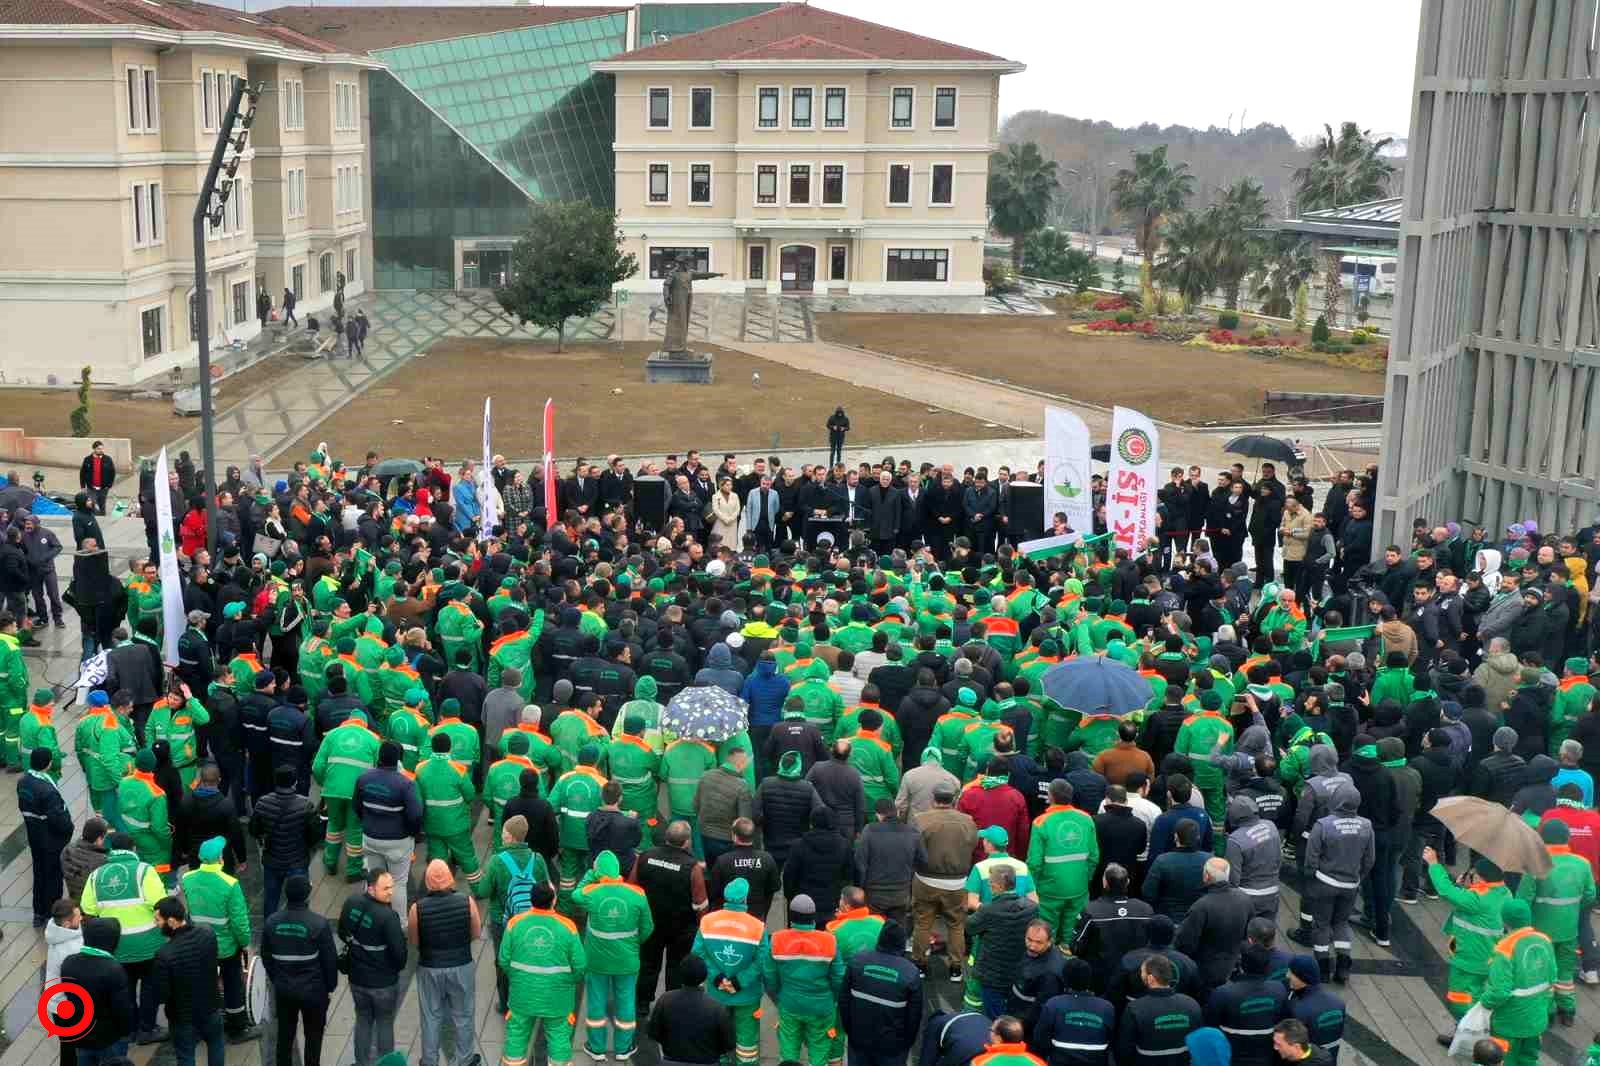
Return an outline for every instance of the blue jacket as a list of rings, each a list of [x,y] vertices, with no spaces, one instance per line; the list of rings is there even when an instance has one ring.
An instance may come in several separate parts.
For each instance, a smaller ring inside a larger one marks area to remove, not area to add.
[[[754,671],[745,681],[739,693],[740,698],[747,702],[749,709],[749,721],[752,726],[774,726],[781,720],[783,705],[791,688],[789,679],[777,673],[775,660],[758,660]]]
[[[1196,850],[1209,853],[1213,850],[1213,828],[1209,816],[1203,807],[1190,805],[1174,805],[1158,816],[1152,826],[1149,844],[1149,860],[1152,864],[1162,853],[1176,849],[1175,835],[1178,823],[1183,820],[1193,821],[1200,827],[1200,834],[1196,842]]]
[[[1271,1066],[1278,1061],[1273,1045],[1272,1028],[1287,1015],[1288,990],[1283,983],[1258,976],[1241,976],[1211,991],[1205,1010],[1207,1022],[1221,1030],[1228,1040],[1233,1066]]]
[[[1032,1051],[1052,1066],[1106,1066],[1111,1060],[1110,1048],[1115,1036],[1115,1009],[1109,1001],[1091,993],[1068,993],[1051,997],[1043,1006],[1029,1041]]]
[[[353,800],[354,813],[361,820],[364,837],[384,840],[395,840],[422,835],[423,808],[415,782],[395,769],[379,767],[364,771],[356,781]]]
[[[1291,994],[1288,1001],[1288,1015],[1301,1021],[1307,1026],[1311,1041],[1327,1049],[1337,1064],[1346,1015],[1344,1001],[1335,993],[1318,983]]]
[[[731,650],[726,643],[718,642],[709,649],[706,658],[706,664],[694,677],[693,684],[719,687],[736,696],[740,695],[745,685],[745,676],[734,667],[734,660]]]
[[[965,1066],[982,1053],[989,1041],[990,1021],[984,1014],[972,1011],[963,1011],[958,1013],[936,1013],[924,1024],[919,1056],[919,1066]]]
[[[453,506],[452,524],[459,532],[478,520],[481,508],[476,493],[476,484],[470,480],[457,479],[452,488],[451,499]]]

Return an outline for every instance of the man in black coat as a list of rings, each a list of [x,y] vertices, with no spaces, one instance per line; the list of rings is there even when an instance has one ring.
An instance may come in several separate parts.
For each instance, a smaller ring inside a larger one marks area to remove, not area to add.
[[[1131,896],[1129,869],[1114,862],[1106,867],[1102,878],[1103,892],[1098,898],[1091,899],[1080,914],[1076,931],[1070,945],[1074,956],[1086,960],[1094,969],[1093,988],[1113,997],[1117,967],[1128,952],[1144,947],[1148,941],[1149,925],[1155,914],[1149,903]]]
[[[963,500],[965,489],[954,477],[950,471],[943,471],[940,476],[937,484],[930,484],[927,489],[927,509],[925,513],[924,538],[937,557],[943,558],[948,552],[951,540],[962,533],[964,513]]]
[[[528,827],[526,842],[532,851],[545,857],[547,863],[554,870],[559,850],[559,826],[555,809],[540,793],[540,776],[536,769],[523,770],[519,778],[520,792],[506,802],[502,822],[519,815],[527,819]]]
[[[1016,893],[1016,872],[1011,866],[996,866],[991,869],[989,879],[992,898],[965,921],[966,940],[977,958],[974,971],[986,1013],[996,1017],[1006,1012],[1012,985],[1026,955],[1026,938],[1029,925],[1038,914],[1038,903]]]
[[[753,820],[741,817],[734,820],[731,827],[733,847],[719,856],[707,874],[707,891],[710,911],[723,909],[725,887],[733,880],[743,877],[749,885],[747,903],[748,912],[765,920],[772,900],[782,889],[782,870],[772,855],[754,846],[755,828]]]
[[[1128,801],[1127,788],[1122,785],[1109,785],[1106,790],[1103,808],[1093,817],[1100,854],[1100,871],[1107,871],[1114,863],[1124,871],[1124,889],[1137,893],[1142,877],[1143,864],[1139,857],[1147,851],[1149,840],[1149,828],[1143,820],[1135,814]]]
[[[1202,987],[1213,988],[1228,980],[1237,964],[1252,912],[1251,898],[1229,882],[1230,868],[1227,860],[1214,857],[1206,862],[1204,870],[1204,893],[1190,908],[1177,932],[1175,947],[1193,958],[1199,966]]]
[[[319,1063],[329,1001],[337,983],[337,954],[332,927],[325,917],[309,907],[310,885],[303,873],[290,877],[284,887],[288,906],[265,920],[259,952],[273,987],[278,1048],[292,1048],[301,1018],[304,1022],[304,1062]]]
[[[649,1014],[645,1029],[648,1036],[657,1043],[663,1061],[710,1066],[732,1056],[736,1042],[731,1010],[708,997],[703,988],[707,975],[706,965],[698,956],[688,955],[676,968],[677,985],[664,994]]]
[[[190,867],[197,868],[199,864],[198,849],[201,843],[214,837],[222,837],[226,842],[223,859],[223,871],[232,876],[247,862],[244,841],[235,804],[221,789],[221,772],[216,764],[208,762],[201,766],[195,787],[183,796],[178,821],[185,829],[186,854],[181,857]]]
[[[114,461],[105,451],[102,441],[97,440],[93,442],[91,453],[84,458],[80,466],[79,485],[90,497],[94,504],[94,511],[101,515],[106,515],[106,501],[108,493],[115,481],[117,473]]]
[[[259,841],[263,871],[263,916],[269,920],[278,907],[281,891],[287,881],[306,876],[312,851],[322,843],[323,831],[314,803],[295,789],[296,777],[294,768],[280,765],[275,774],[273,791],[256,804],[250,819],[250,832]]]
[[[893,485],[893,474],[888,470],[882,470],[878,479],[866,492],[867,512],[863,525],[877,554],[888,556],[898,544],[902,527],[907,521],[909,505],[905,492]]]
[[[48,772],[52,759],[51,750],[36,746],[30,753],[29,771],[19,780],[17,788],[18,806],[26,828],[33,872],[33,927],[42,929],[50,920],[52,906],[65,893],[61,853],[72,841],[73,825],[58,786]]]
[[[881,927],[875,949],[859,952],[849,963],[839,992],[838,1015],[839,1027],[845,1035],[849,1059],[876,1063],[904,1063],[917,1037],[923,1011],[923,979],[917,967],[905,957],[906,933],[901,925],[889,920]]]
[[[1275,464],[1267,462],[1261,464],[1261,476],[1250,491],[1255,500],[1248,527],[1256,558],[1256,580],[1259,587],[1274,578],[1273,560],[1287,495],[1284,484],[1275,477]]]
[[[207,1062],[223,1063],[225,1054],[223,1015],[219,1007],[217,941],[214,932],[208,926],[192,924],[182,900],[168,896],[156,905],[157,924],[168,941],[158,951],[155,958],[155,971],[160,1000],[166,1011],[177,1061],[194,1063],[196,1046],[203,1041],[207,1049]]]
[[[85,917],[81,924],[84,948],[94,950],[77,952],[66,957],[61,964],[60,980],[81,986],[96,1007],[90,1028],[78,1037],[62,1042],[73,1047],[105,1053],[107,1059],[119,1058],[126,1054],[134,1022],[133,998],[126,971],[112,956],[120,939],[120,922],[114,918]]]

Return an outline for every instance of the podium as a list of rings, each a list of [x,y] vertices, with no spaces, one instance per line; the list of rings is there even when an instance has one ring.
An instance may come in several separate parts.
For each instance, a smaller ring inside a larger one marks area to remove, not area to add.
[[[811,518],[807,520],[803,541],[808,549],[815,550],[820,535],[824,532],[832,533],[834,546],[840,550],[849,549],[846,521],[841,517],[827,517],[825,518]]]
[[[660,476],[642,475],[633,479],[635,516],[650,532],[659,532],[666,528],[667,503],[669,494],[666,480]]]

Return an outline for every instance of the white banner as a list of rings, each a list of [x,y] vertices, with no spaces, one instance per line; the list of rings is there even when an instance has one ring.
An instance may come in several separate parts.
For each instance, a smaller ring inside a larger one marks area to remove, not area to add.
[[[178,640],[187,627],[171,507],[167,454],[164,446],[158,456],[154,480],[154,493],[156,508],[156,527],[158,531],[159,574],[162,590],[163,616],[163,660],[169,667],[176,667],[178,663]]]
[[[482,458],[477,489],[480,505],[480,540],[487,540],[491,535],[499,519],[495,509],[495,494],[493,489],[491,443],[491,399],[487,396],[484,404],[482,434]]]
[[[1093,515],[1091,490],[1090,439],[1087,427],[1080,417],[1068,410],[1052,406],[1045,409],[1046,463],[1043,502],[1043,530],[1051,530],[1055,513],[1064,512],[1069,528],[1080,533],[1093,532]]]
[[[1107,487],[1106,520],[1115,547],[1128,549],[1136,557],[1145,551],[1149,539],[1157,535],[1157,492],[1160,482],[1160,452],[1159,433],[1153,421],[1141,412],[1118,406],[1114,410],[1109,479]]]

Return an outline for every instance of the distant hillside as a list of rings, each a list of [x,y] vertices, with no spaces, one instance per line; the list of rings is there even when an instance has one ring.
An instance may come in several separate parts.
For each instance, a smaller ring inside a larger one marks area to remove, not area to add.
[[[1209,202],[1215,190],[1248,175],[1261,183],[1275,215],[1283,216],[1292,188],[1292,172],[1304,163],[1308,155],[1284,127],[1264,124],[1236,133],[1214,127],[1202,131],[1184,126],[1159,127],[1149,123],[1132,129],[1043,111],[1023,111],[1005,120],[1000,133],[1001,142],[1036,142],[1046,157],[1056,160],[1062,169],[1078,170],[1079,176],[1061,175],[1065,208],[1075,226],[1082,218],[1089,198],[1081,180],[1091,172],[1101,175],[1096,218],[1113,229],[1123,228],[1118,220],[1111,220],[1107,187],[1117,168],[1131,164],[1131,152],[1169,144],[1169,158],[1187,163],[1195,177],[1195,206]]]

